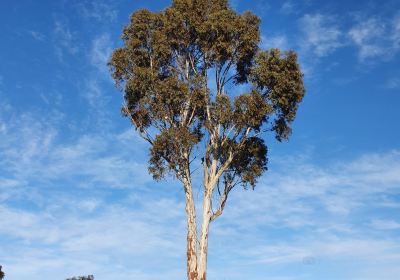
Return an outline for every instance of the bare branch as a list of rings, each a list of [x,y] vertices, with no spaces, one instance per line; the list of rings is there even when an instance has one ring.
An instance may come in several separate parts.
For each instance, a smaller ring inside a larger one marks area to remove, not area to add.
[[[221,141],[221,145],[225,144],[225,143],[229,138],[230,135],[234,129],[235,129],[236,125],[232,125],[232,126],[225,134],[224,132],[222,143]]]
[[[195,62],[195,58],[192,57],[190,53],[189,52],[189,57],[192,69],[195,74],[197,74],[197,70],[194,64]]]
[[[233,189],[234,185],[230,185],[232,184],[230,182],[226,182],[225,185],[223,194],[220,196],[219,203],[217,210],[217,211],[214,212],[210,220],[213,221],[216,219],[223,213],[228,196],[231,190]]]

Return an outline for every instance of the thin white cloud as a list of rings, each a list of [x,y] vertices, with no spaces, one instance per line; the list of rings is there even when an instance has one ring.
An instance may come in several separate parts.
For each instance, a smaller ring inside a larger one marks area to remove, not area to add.
[[[103,130],[107,129],[110,126],[112,126],[110,119],[110,112],[108,106],[110,100],[109,96],[105,95],[104,92],[105,84],[102,79],[93,75],[83,81],[83,86],[81,91],[81,95],[87,102],[89,106],[88,107],[90,113],[91,121],[98,129]],[[102,75],[98,73],[97,75]]]
[[[89,79],[86,81],[86,85],[84,97],[86,98],[89,103],[91,107],[96,108],[96,107],[100,109],[100,110],[104,109],[105,101],[103,96],[101,87],[97,79]]]
[[[379,19],[372,18],[365,21],[361,22],[355,26],[349,31],[349,35],[352,41],[358,46],[359,50],[358,56],[361,61],[365,61],[366,59],[373,58],[385,55],[388,50],[384,43],[385,26]]]
[[[365,225],[359,223],[363,218],[357,214],[384,208],[388,211],[396,211],[394,207],[400,207],[400,202],[392,199],[387,198],[400,191],[400,152],[394,151],[385,154],[369,154],[352,161],[338,164],[332,164],[326,168],[317,167],[298,160],[292,164],[285,160],[279,170],[291,170],[287,172],[273,172],[265,176],[254,191],[245,191],[238,189],[232,195],[222,218],[217,226],[220,231],[227,229],[232,238],[240,238],[244,241],[243,248],[248,254],[259,254],[258,260],[262,262],[281,263],[301,263],[303,258],[311,256],[324,259],[336,258],[343,259],[367,255],[366,263],[381,255],[400,260],[400,247],[393,247],[398,241],[394,239],[386,238],[387,243],[380,243],[379,233],[372,232],[369,224],[384,227],[394,227],[398,224],[379,221],[379,210],[373,218],[366,217]],[[287,241],[284,246],[289,246],[287,252],[281,247],[274,247],[275,242],[282,242],[281,237],[266,238],[261,235],[250,237],[253,232],[263,232],[272,234],[275,230],[279,232],[286,231],[285,238],[297,237],[296,232],[300,232],[303,238],[311,237],[319,242],[296,240]],[[267,251],[257,251],[261,244],[266,244]],[[247,243],[248,238],[258,238],[254,246],[251,242]],[[370,252],[366,244],[371,244]],[[324,244],[330,244],[328,249]],[[237,252],[238,248],[232,249]],[[229,254],[234,252],[225,252]]]
[[[83,86],[81,90],[81,96],[88,101],[94,121],[95,122],[104,127],[110,124],[109,117],[109,113],[107,106],[110,100],[104,93],[104,89],[112,84],[107,64],[112,52],[112,42],[108,33],[104,33],[93,38],[91,42],[91,47],[87,53],[88,63],[94,69],[87,75],[88,77],[83,80]]]
[[[273,48],[277,48],[283,50],[287,50],[288,48],[288,40],[286,36],[284,35],[277,35],[272,37],[262,36],[262,38],[261,47],[267,49]]]
[[[400,49],[400,16],[396,16],[392,18],[384,19],[378,16],[366,18],[364,17],[358,17],[357,21],[346,31],[343,27],[338,24],[337,16],[333,15],[316,14],[308,14],[302,17],[299,22],[301,31],[303,35],[300,39],[300,49],[303,54],[311,53],[317,57],[323,57],[333,53],[340,48],[347,46],[355,46],[358,50],[358,60],[363,63],[367,62],[371,63],[381,60],[387,60],[393,57]]]
[[[400,78],[396,77],[392,78],[391,78],[386,81],[384,86],[386,87],[384,88],[391,89],[399,89],[400,87]]]
[[[375,17],[363,18],[359,18],[357,23],[352,27],[348,33],[350,39],[359,49],[358,55],[360,62],[373,62],[381,60],[387,60],[392,58],[400,51],[400,17],[398,15],[392,18]]]
[[[5,255],[1,251],[2,264],[6,267],[7,276],[13,279],[19,279],[23,275],[30,272],[30,279],[40,279],[49,274],[58,274],[60,278],[67,268],[70,277],[78,273],[96,274],[96,279],[110,279],[122,269],[132,273],[150,261],[161,264],[171,259],[184,258],[184,243],[179,241],[184,239],[185,231],[183,223],[176,222],[184,219],[184,206],[177,201],[159,200],[154,196],[137,205],[135,210],[117,206],[108,206],[102,209],[103,214],[91,215],[82,218],[82,212],[73,210],[77,201],[73,200],[57,206],[64,210],[58,211],[31,213],[26,211],[16,210],[10,207],[0,207],[0,234],[19,240],[23,245],[23,252],[16,246]],[[157,272],[151,270],[142,275],[151,280]],[[111,259],[123,261],[120,265],[113,264],[109,267]],[[44,246],[52,249],[37,251],[38,246]],[[17,270],[23,263],[25,267],[21,270]],[[77,263],[71,263],[71,259],[75,259]],[[79,261],[86,265],[79,266]],[[127,274],[124,279],[130,279]],[[157,255],[157,259],[152,258]]]
[[[392,33],[391,38],[393,42],[393,46],[395,49],[399,49],[400,47],[400,14],[393,19],[392,26]]]
[[[40,32],[31,30],[30,32],[29,30],[29,33],[33,38],[34,39],[37,41],[44,41],[46,37],[45,35]]]
[[[313,240],[299,237],[296,241],[291,244],[285,243],[250,249],[245,253],[255,256],[260,263],[276,264],[301,263],[311,258],[316,262],[323,261],[342,260],[342,261],[354,259],[368,263],[373,263],[376,259],[385,260],[400,260],[399,246],[395,239],[394,241],[370,239],[344,238],[330,237],[324,240],[317,239]]]
[[[280,9],[281,12],[285,14],[292,14],[295,10],[295,4],[293,2],[289,0],[290,1],[285,1],[282,5]]]
[[[89,20],[95,19],[94,20],[103,22],[106,21],[113,21],[117,18],[118,14],[118,11],[111,5],[102,1],[87,1],[83,2],[78,5],[78,10],[82,17]]]
[[[22,186],[26,181],[35,181],[45,185],[52,184],[56,185],[63,181],[76,186],[92,186],[118,188],[128,188],[145,184],[152,180],[147,171],[147,162],[142,162],[130,156],[134,155],[139,156],[146,154],[147,146],[135,137],[136,145],[143,146],[142,151],[132,150],[132,145],[125,140],[115,141],[114,137],[119,137],[119,134],[86,134],[68,143],[60,143],[58,132],[65,120],[53,113],[52,117],[39,117],[29,113],[16,116],[11,113],[11,117],[3,117],[0,113],[0,118],[5,125],[5,129],[1,132],[0,143],[1,156],[0,161],[0,168],[10,176],[3,179],[20,181]]]
[[[54,43],[55,51],[56,55],[60,61],[63,61],[65,54],[74,55],[75,55],[79,52],[79,48],[77,43],[76,36],[70,29],[67,24],[67,23],[57,20],[55,21],[54,32]]]
[[[396,221],[392,220],[374,219],[373,221],[372,219],[371,226],[374,228],[380,230],[399,230],[400,228],[400,223]]]
[[[318,57],[323,57],[329,55],[337,49],[343,46],[342,39],[342,32],[337,25],[334,17],[320,14],[315,14],[313,15],[307,14],[300,19],[300,28],[303,34],[300,44],[302,50],[307,52],[309,51]]]
[[[91,50],[89,55],[90,57],[90,63],[100,72],[107,74],[107,77],[109,77],[108,73],[109,75],[107,64],[112,52],[112,41],[111,43],[110,35],[106,33],[99,36],[93,39],[92,44]]]
[[[3,83],[4,79],[2,75],[0,75],[0,96],[3,92]]]

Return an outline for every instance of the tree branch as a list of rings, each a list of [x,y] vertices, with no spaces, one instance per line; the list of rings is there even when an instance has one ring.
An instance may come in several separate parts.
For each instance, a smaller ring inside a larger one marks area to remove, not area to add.
[[[226,202],[228,198],[229,193],[233,188],[234,185],[231,185],[231,182],[226,182],[225,185],[223,194],[220,197],[219,201],[219,205],[217,211],[213,213],[213,214],[210,219],[211,222],[218,218],[223,212],[225,207]]]
[[[149,132],[144,128],[139,126],[136,122],[132,117],[126,104],[123,105],[123,110],[129,118],[131,122],[134,126],[139,132],[140,136],[145,140],[152,145],[154,141]]]

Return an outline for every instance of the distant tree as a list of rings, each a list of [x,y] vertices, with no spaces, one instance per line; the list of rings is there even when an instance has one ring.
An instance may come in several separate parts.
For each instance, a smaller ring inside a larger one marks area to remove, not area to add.
[[[149,171],[157,181],[161,179],[169,172],[182,182],[185,195],[187,221],[187,279],[192,280],[206,280],[209,225],[223,213],[230,192],[238,185],[254,188],[258,179],[267,168],[267,146],[263,137],[264,133],[273,133],[278,141],[286,140],[291,132],[291,124],[295,118],[298,106],[304,95],[303,77],[294,51],[282,52],[278,49],[260,50],[260,19],[249,11],[239,15],[230,7],[227,0],[173,0],[171,6],[157,13],[146,10],[138,10],[132,14],[130,23],[124,28],[122,36],[124,46],[114,51],[109,63],[113,77],[118,87],[124,91],[125,104],[122,109],[123,114],[128,117],[135,128],[150,145]],[[192,176],[198,166],[202,168],[203,176],[202,226],[197,225]]]
[[[93,275],[90,275],[86,276],[82,276],[65,279],[68,280],[94,280],[94,276]]]
[[[2,280],[5,276],[5,274],[2,270],[2,266],[0,264],[0,280]]]

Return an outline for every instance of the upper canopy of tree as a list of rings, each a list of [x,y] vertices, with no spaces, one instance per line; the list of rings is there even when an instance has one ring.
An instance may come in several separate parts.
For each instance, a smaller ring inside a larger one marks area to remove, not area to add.
[[[109,63],[116,83],[124,90],[126,104],[123,108],[123,113],[130,118],[133,124],[151,144],[150,172],[159,180],[167,171],[173,171],[180,178],[190,175],[184,172],[190,162],[191,151],[200,143],[205,143],[205,163],[215,160],[220,168],[224,167],[224,180],[231,183],[237,178],[239,183],[254,185],[257,179],[267,167],[267,148],[259,132],[272,131],[279,141],[287,139],[291,131],[290,124],[294,120],[298,106],[304,95],[303,77],[298,64],[296,55],[292,50],[282,53],[279,49],[260,50],[260,19],[249,11],[239,15],[230,7],[227,0],[174,0],[171,6],[157,14],[146,10],[139,10],[132,14],[130,22],[125,28],[122,35],[124,46],[115,50]],[[239,93],[234,86],[246,85],[247,91]]]

